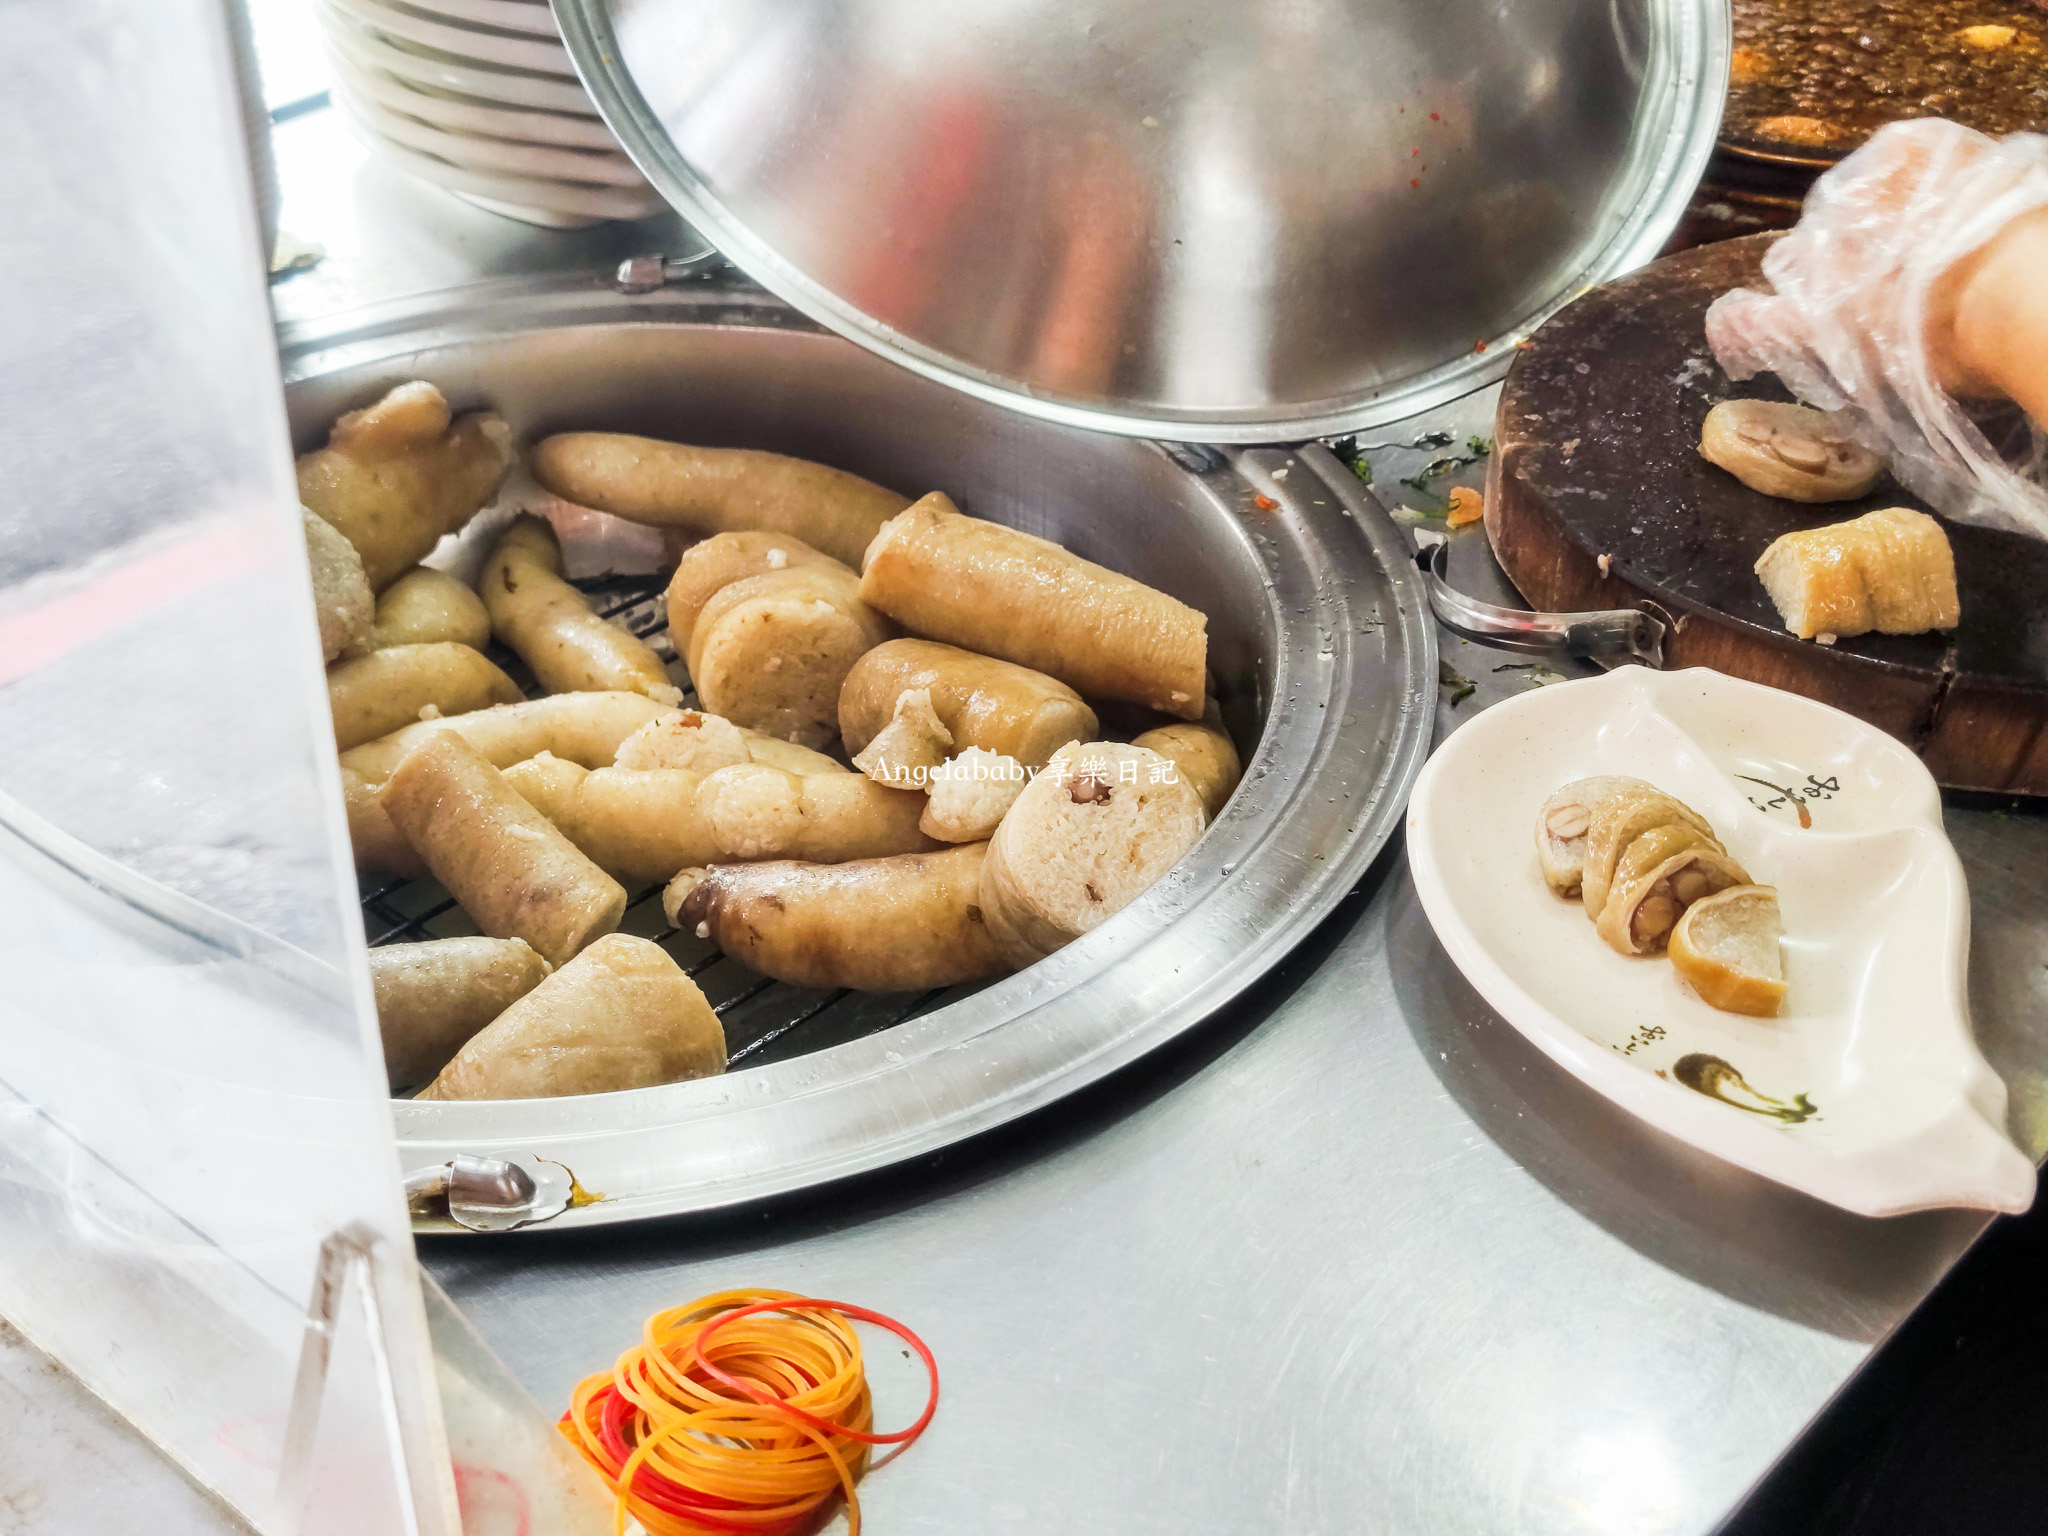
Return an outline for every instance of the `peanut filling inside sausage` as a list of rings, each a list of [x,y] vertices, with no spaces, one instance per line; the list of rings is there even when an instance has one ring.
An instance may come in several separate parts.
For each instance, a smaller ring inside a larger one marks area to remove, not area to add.
[[[1068,792],[1074,804],[1107,804],[1111,798],[1111,786],[1107,780],[1099,776],[1085,773],[1075,775],[1067,784]]]
[[[1560,807],[1552,812],[1547,822],[1547,828],[1551,835],[1561,840],[1572,840],[1583,836],[1590,826],[1590,811],[1586,806],[1574,804]]]

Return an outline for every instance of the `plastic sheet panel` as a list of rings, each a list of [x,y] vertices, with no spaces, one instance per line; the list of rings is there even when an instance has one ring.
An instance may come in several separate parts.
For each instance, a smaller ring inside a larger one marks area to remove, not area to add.
[[[0,9],[0,192],[0,450],[9,469],[0,497],[0,1310],[262,1531],[452,1533],[457,1522],[424,1314],[398,1180],[344,837],[249,178],[223,13],[215,0],[12,0]]]

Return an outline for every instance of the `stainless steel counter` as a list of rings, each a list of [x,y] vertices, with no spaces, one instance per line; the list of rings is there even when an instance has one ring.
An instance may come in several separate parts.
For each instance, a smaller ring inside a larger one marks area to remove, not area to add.
[[[863,1487],[877,1530],[1105,1532],[1705,1533],[1975,1236],[1980,1218],[1952,1212],[1881,1222],[1848,1216],[1689,1151],[1595,1099],[1485,1009],[1435,945],[1396,852],[1255,1000],[1101,1091],[940,1159],[766,1210],[505,1250],[471,1242],[430,1245],[427,1263],[545,1403],[630,1340],[643,1314],[730,1284],[768,1285],[862,1300],[923,1330],[947,1374],[942,1413],[916,1450]],[[2042,974],[2042,936],[1981,900],[2023,894],[1985,855],[1990,843],[2042,825],[1961,812],[1956,829],[1979,884],[1980,951],[2000,958],[1978,986],[1981,1033],[2002,1066],[2048,1061],[2038,1009],[2008,1012],[1999,977]]]
[[[543,1403],[560,1403],[578,1376],[609,1363],[651,1311],[730,1284],[770,1285],[844,1298],[896,1314],[927,1337],[945,1374],[942,1408],[925,1439],[862,1486],[877,1533],[1451,1532],[1705,1534],[1968,1245],[1982,1219],[1960,1212],[1877,1221],[1851,1217],[1694,1153],[1611,1108],[1552,1065],[1484,1006],[1445,959],[1420,913],[1397,845],[1311,941],[1250,997],[1183,1041],[1057,1108],[925,1161],[760,1209],[565,1238],[428,1242],[426,1263]],[[327,248],[323,264],[276,287],[287,319],[491,272],[589,264],[672,241],[665,220],[565,236],[525,230],[364,161],[331,113],[312,112],[278,130],[286,230]],[[1975,805],[1949,814],[1974,892],[1972,991],[1980,1040],[2013,1089],[2014,1122],[2037,1159],[2048,1139],[2048,817]],[[1509,656],[1445,639],[1446,665],[1477,688],[1439,706],[1439,733],[1544,676]],[[1479,398],[1382,436],[1490,433],[1490,400]],[[880,1361],[880,1415],[900,1421],[918,1380],[892,1353]],[[1499,581],[1480,537],[1455,542],[1452,578],[1478,592]],[[1376,483],[1400,498],[1423,452],[1375,451]],[[26,1531],[117,1529],[29,1516]]]

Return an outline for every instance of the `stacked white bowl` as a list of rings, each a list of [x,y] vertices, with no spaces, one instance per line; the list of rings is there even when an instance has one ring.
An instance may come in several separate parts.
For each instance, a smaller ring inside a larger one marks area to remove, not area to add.
[[[336,102],[375,151],[394,164],[491,211],[545,226],[567,228],[650,215],[664,206],[606,128],[576,76],[546,0],[316,0],[334,68]]]

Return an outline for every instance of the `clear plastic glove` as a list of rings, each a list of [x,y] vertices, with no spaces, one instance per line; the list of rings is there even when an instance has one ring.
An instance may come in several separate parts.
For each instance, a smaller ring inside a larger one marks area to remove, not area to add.
[[[2008,464],[1956,402],[1955,393],[2003,393],[2031,407],[2040,397],[2030,380],[2001,377],[2002,356],[1987,370],[1958,345],[1957,287],[2015,222],[2048,208],[2048,136],[2018,135],[1999,141],[1947,121],[1923,120],[1888,125],[1814,185],[1797,228],[1772,247],[1762,265],[1774,293],[1737,290],[1719,298],[1706,314],[1707,337],[1719,363],[1736,380],[1770,370],[1803,402],[1838,413],[1862,445],[1888,458],[1898,481],[1946,515],[2048,538],[2048,458],[2038,416],[2029,453],[2018,466]],[[1994,274],[1999,293],[1973,298],[1976,309],[2016,302],[2048,314],[2048,266],[2032,271],[2030,259],[2004,262]],[[2048,358],[2027,357],[2015,365],[2048,375]]]

